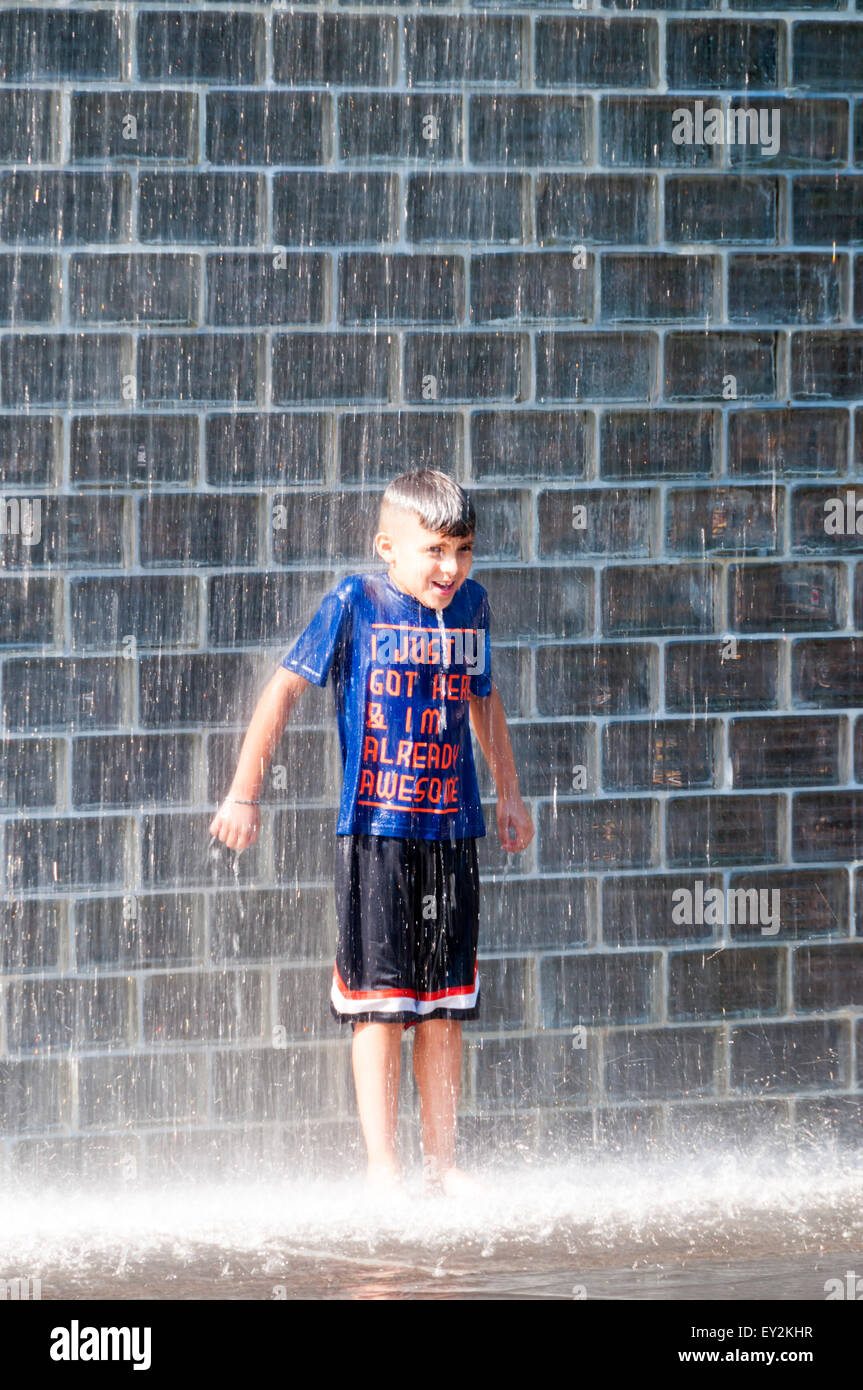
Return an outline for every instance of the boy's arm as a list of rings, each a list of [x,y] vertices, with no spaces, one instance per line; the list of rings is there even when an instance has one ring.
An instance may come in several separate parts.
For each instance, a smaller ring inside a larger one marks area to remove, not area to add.
[[[256,839],[260,823],[260,817],[257,806],[242,803],[258,802],[269,763],[282,735],[291,711],[302,693],[311,683],[295,672],[280,665],[263,690],[244,739],[230,790],[210,826],[210,833],[232,848],[243,851]]]
[[[533,839],[535,832],[531,816],[520,795],[517,772],[503,705],[497,687],[493,683],[489,696],[482,697],[470,692],[470,714],[471,724],[493,776],[498,793],[497,818],[499,833],[504,849],[510,852],[522,851]]]

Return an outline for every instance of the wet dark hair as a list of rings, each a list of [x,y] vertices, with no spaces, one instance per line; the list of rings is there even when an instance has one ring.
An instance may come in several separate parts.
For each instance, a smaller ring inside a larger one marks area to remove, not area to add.
[[[401,474],[390,482],[382,496],[380,513],[381,519],[387,507],[398,508],[416,514],[422,526],[427,530],[455,537],[472,535],[476,528],[476,514],[470,497],[453,479],[438,469],[419,469]]]

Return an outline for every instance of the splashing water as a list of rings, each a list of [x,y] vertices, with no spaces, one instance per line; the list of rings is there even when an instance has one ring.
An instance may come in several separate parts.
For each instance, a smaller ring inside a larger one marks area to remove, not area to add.
[[[0,1257],[5,1267],[24,1269],[61,1289],[65,1281],[91,1283],[99,1266],[124,1279],[199,1277],[219,1281],[307,1279],[309,1261],[318,1271],[363,1266],[397,1285],[424,1277],[460,1282],[510,1277],[515,1269],[527,1276],[565,1283],[604,1269],[655,1269],[667,1261],[817,1257],[822,1270],[843,1276],[846,1261],[863,1248],[863,1159],[841,1159],[825,1147],[824,1152],[701,1153],[675,1161],[615,1156],[534,1170],[491,1169],[468,1201],[425,1197],[414,1174],[398,1196],[371,1194],[357,1178],[200,1182],[163,1189],[132,1186],[114,1194],[78,1189],[74,1204],[59,1189],[30,1193],[8,1190],[0,1196]]]

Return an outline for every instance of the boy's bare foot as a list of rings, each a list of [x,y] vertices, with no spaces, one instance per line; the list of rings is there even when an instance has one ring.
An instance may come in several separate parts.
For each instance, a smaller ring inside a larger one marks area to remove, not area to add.
[[[441,1168],[434,1158],[425,1158],[423,1165],[423,1176],[424,1190],[429,1194],[438,1192],[451,1197],[476,1195],[481,1190],[478,1181],[456,1166]]]
[[[480,1190],[480,1185],[476,1179],[457,1167],[453,1167],[441,1173],[440,1180],[442,1190],[445,1195],[451,1197],[467,1197],[476,1196]]]

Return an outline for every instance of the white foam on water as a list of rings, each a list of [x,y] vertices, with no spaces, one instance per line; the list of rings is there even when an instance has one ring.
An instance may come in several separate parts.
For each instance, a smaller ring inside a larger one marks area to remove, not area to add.
[[[409,1177],[403,1195],[371,1194],[361,1179],[284,1181],[219,1180],[162,1187],[134,1184],[112,1192],[6,1189],[0,1195],[0,1269],[74,1270],[102,1257],[133,1264],[158,1251],[182,1263],[204,1253],[254,1254],[275,1269],[287,1254],[348,1259],[379,1253],[391,1260],[404,1253],[413,1269],[434,1269],[469,1244],[484,1256],[513,1241],[525,1251],[550,1244],[579,1251],[617,1249],[624,1258],[670,1240],[695,1252],[745,1242],[747,1230],[774,1233],[773,1248],[814,1248],[820,1237],[863,1249],[863,1157],[824,1149],[799,1153],[702,1154],[675,1162],[615,1157],[542,1168],[487,1171],[469,1199],[424,1196],[418,1174]]]

